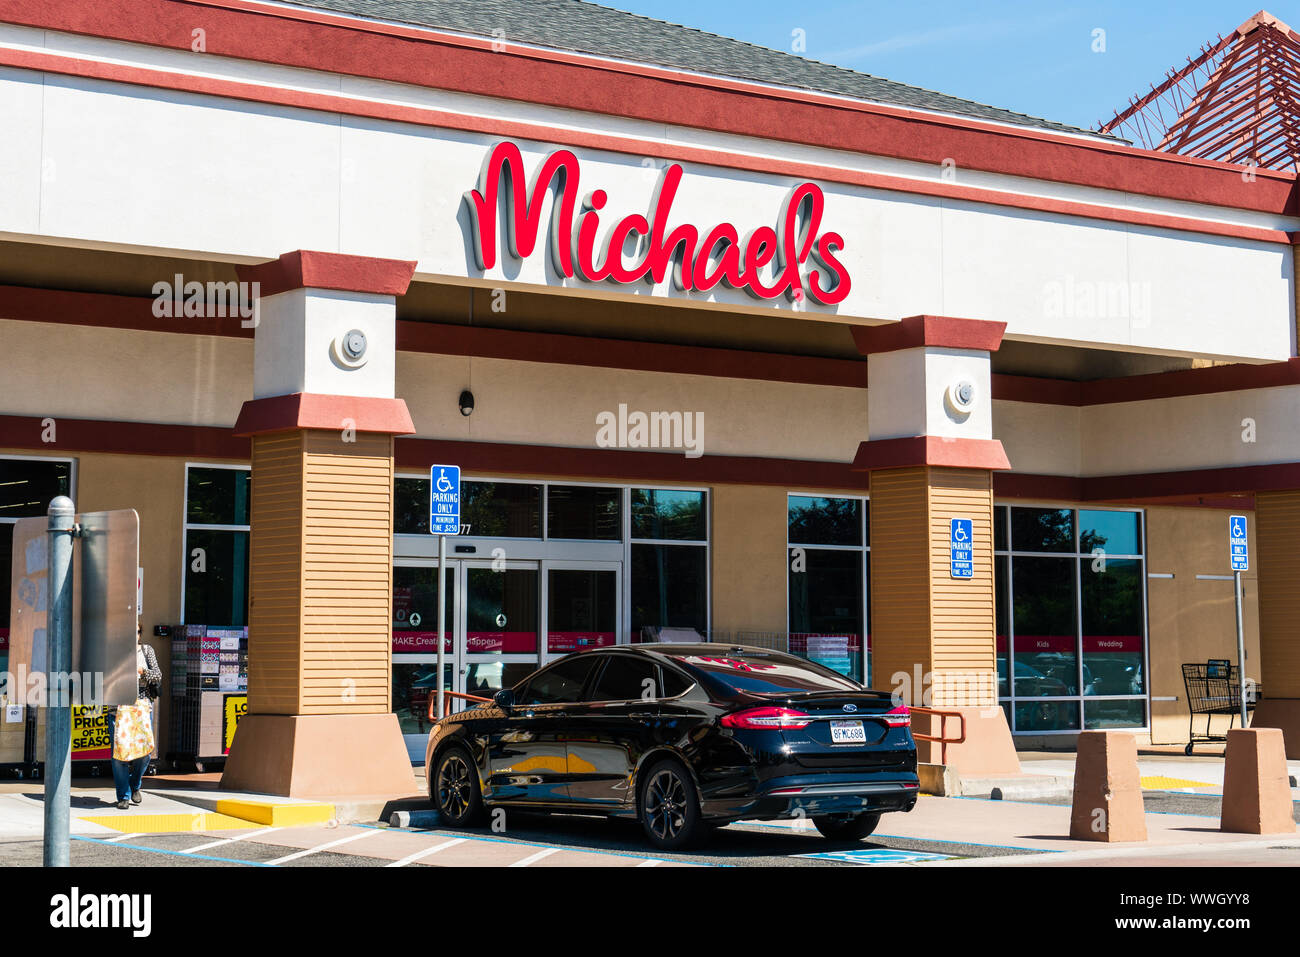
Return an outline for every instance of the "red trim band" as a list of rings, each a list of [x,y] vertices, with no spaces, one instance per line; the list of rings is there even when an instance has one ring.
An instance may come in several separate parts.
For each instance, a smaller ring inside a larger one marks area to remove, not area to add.
[[[429,109],[361,101],[348,97],[294,90],[279,90],[266,86],[86,60],[50,54],[0,49],[0,65],[268,104],[537,141],[812,180],[1054,214],[1262,242],[1291,245],[1287,231],[1172,215],[1128,210],[1080,202],[1014,194],[1003,191],[830,167],[817,164],[753,157],[720,150],[669,145],[653,141],[560,129],[526,122],[488,119]]]
[[[670,480],[706,484],[775,485],[793,488],[866,489],[869,481],[856,464],[761,457],[705,456],[691,460],[677,453],[505,444],[398,437],[395,455],[398,468],[423,469],[436,462],[455,461],[476,472],[604,478],[623,480]],[[1098,501],[1219,505],[1227,495],[1300,488],[1300,462],[1269,465],[1099,477],[1078,477],[994,471],[994,494],[999,497],[1079,502]],[[0,415],[0,449],[22,449],[64,455],[78,452],[151,455],[250,461],[251,441],[228,428],[57,418],[57,442],[44,442],[45,419],[34,416]]]
[[[405,400],[396,399],[299,393],[252,400],[244,402],[233,431],[238,437],[300,429],[342,430],[349,429],[363,433],[413,434],[415,430]]]
[[[998,470],[1011,468],[1001,441],[994,439],[972,439],[931,436],[916,436],[860,442],[852,467],[856,471],[861,471],[926,466]]]
[[[814,357],[700,346],[693,346],[401,320],[397,324],[397,350],[403,351],[658,372],[861,388],[867,387],[866,363],[861,360]]]
[[[746,81],[697,76],[675,69],[620,62],[595,56],[531,48],[426,29],[383,24],[340,15],[218,0],[179,3],[162,0],[122,0],[107,7],[85,0],[45,0],[40,6],[5,0],[0,17],[11,22],[189,51],[199,6],[209,53],[614,115],[935,163],[952,160],[957,166],[1241,208],[1282,212],[1290,207],[1295,176],[1274,171],[1255,170],[1253,183],[1244,182],[1240,167],[1034,129],[866,103],[832,95],[781,89]]]
[[[183,457],[250,460],[251,444],[248,439],[235,436],[229,427],[218,427],[79,419],[53,416],[55,441],[46,442],[47,418],[34,416],[0,415],[0,447],[41,451],[64,455],[75,452],[152,455]]]
[[[400,296],[406,293],[417,264],[413,262],[306,250],[297,250],[281,255],[278,259],[255,265],[237,265],[236,270],[241,282],[259,282],[262,297],[300,288],[315,288],[383,295]]]
[[[923,347],[947,348],[989,352],[998,351],[1007,324],[1003,322],[938,316],[919,315],[905,318],[895,323],[870,326],[857,325],[851,328],[855,343],[860,353],[866,355]]]
[[[490,120],[434,110],[365,102],[348,97],[293,90],[27,51],[0,50],[1,65],[366,117],[507,136],[812,179],[1095,219],[1274,243],[1291,243],[1285,231],[1156,213],[1136,212],[1087,203],[1016,195],[1000,191],[749,157],[715,150],[673,147],[650,141],[569,131],[523,122]],[[1252,185],[1257,191],[1228,189],[1230,181],[1241,182],[1238,168],[1192,160],[1195,174],[1213,173],[1221,177],[1213,189],[1170,190],[1169,183],[1183,180],[1165,168],[1145,170],[1140,177],[1114,177],[1112,168],[1133,157],[1079,154],[1098,146],[1064,138],[1038,144],[1051,147],[1053,158],[1025,165],[1020,156],[1032,143],[1002,141],[1030,135],[1019,129],[1002,130],[893,109],[906,125],[892,138],[876,139],[877,126],[887,126],[888,110],[876,123],[863,123],[859,114],[867,108],[840,102],[818,110],[803,127],[778,110],[760,131],[733,122],[724,131],[874,154],[934,162],[951,161],[961,149],[942,147],[946,134],[961,134],[968,156],[957,165],[1043,180],[1067,182],[1229,207],[1289,213],[1293,180]],[[832,127],[857,140],[870,131],[869,141],[852,145],[793,138],[790,130]],[[1132,150],[1144,163],[1188,162],[1186,157]],[[715,113],[705,113],[711,122],[691,123],[674,116],[658,116],[655,121],[716,128]],[[713,107],[746,113],[754,104],[748,95],[744,103]],[[483,68],[496,73],[509,55],[489,52],[494,62]],[[418,79],[395,79],[428,86],[427,70],[421,68]],[[482,95],[508,96],[496,85]],[[526,78],[531,93],[537,86],[536,76]],[[912,150],[897,148],[903,142],[914,143]],[[706,94],[731,96],[713,88]],[[187,26],[183,46],[190,43]]]
[[[1300,385],[1300,358],[1293,357],[1285,361],[1257,364],[1237,363],[1226,365],[1078,382],[997,374],[992,377],[992,393],[995,400],[1074,406],[1079,407]]]
[[[818,357],[434,323],[414,320],[397,320],[397,350],[417,352],[761,380],[867,388],[866,366],[861,360]],[[1074,407],[1300,385],[1300,357],[1261,365],[1244,363],[1083,382],[994,373],[991,378],[992,398],[998,400]],[[243,327],[239,318],[158,318],[153,315],[151,298],[0,285],[0,319],[72,324],[160,332],[252,338],[255,330]],[[881,326],[860,329],[889,329]]]

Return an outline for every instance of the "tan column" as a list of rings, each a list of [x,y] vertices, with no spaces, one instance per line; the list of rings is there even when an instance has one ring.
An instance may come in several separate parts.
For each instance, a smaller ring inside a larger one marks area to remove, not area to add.
[[[1300,547],[1300,490],[1257,492],[1255,497],[1256,553],[1251,559],[1257,572],[1260,643],[1260,659],[1256,669],[1247,662],[1247,674],[1258,673],[1262,695],[1252,721],[1252,726],[1282,728],[1288,758],[1300,758]]]
[[[405,290],[415,264],[300,251],[241,274],[241,280],[261,282],[253,400],[244,404],[235,432],[252,438],[249,648],[249,710],[239,725],[222,779],[223,789],[312,797],[400,796],[418,792],[397,719],[391,708],[391,652],[394,435],[414,432],[406,404],[394,396],[395,296]]]
[[[1005,324],[957,318],[919,316],[880,326],[854,328],[855,341],[868,360],[869,440],[860,444],[853,467],[870,472],[871,566],[871,631],[873,686],[896,693],[906,704],[955,713],[946,719],[923,712],[913,717],[914,733],[956,739],[965,728],[962,743],[917,742],[920,763],[942,765],[968,776],[1012,774],[1021,771],[1005,716],[997,701],[992,470],[1009,468],[1001,443],[991,437],[990,353],[998,348]],[[972,576],[953,575],[951,539],[953,519],[972,521]]]

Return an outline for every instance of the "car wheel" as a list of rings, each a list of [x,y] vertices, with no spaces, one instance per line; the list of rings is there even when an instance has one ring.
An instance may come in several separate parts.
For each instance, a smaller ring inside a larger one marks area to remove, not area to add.
[[[468,753],[461,746],[452,746],[445,751],[438,760],[431,784],[431,797],[443,824],[455,828],[467,827],[477,823],[483,815],[483,805],[477,771]]]
[[[643,828],[651,844],[661,850],[678,850],[689,846],[697,841],[702,832],[699,804],[691,777],[678,761],[666,760],[653,765],[644,776],[640,791],[640,816]]]
[[[880,820],[880,812],[867,812],[854,815],[834,815],[814,816],[813,821],[815,826],[824,837],[832,840],[849,842],[862,840],[874,832]]]

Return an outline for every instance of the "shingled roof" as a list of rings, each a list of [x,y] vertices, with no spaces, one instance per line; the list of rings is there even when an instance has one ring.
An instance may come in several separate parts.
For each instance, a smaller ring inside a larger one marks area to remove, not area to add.
[[[865,101],[1098,138],[1100,133],[904,84],[691,28],[579,0],[314,0],[296,5],[371,19],[431,27],[463,34],[499,38],[533,46],[598,55],[618,59],[850,97]]]

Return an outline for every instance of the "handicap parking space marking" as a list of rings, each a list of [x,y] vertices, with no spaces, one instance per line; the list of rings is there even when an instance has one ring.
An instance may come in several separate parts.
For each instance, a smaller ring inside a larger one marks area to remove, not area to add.
[[[277,866],[317,853],[372,836],[377,832],[367,829],[330,841],[277,858],[266,863]]]
[[[84,841],[106,846],[124,847],[128,850],[138,852],[157,854],[223,863],[253,866],[274,866],[268,863],[252,860],[219,857],[188,852],[132,845],[128,846],[116,844],[108,840],[72,834],[70,840]]]
[[[793,855],[800,858],[832,861],[863,866],[900,865],[915,864],[934,861],[958,859],[956,855],[884,848],[865,848],[850,850],[832,851]]]
[[[459,834],[461,840],[468,842],[509,844],[537,850],[550,849],[558,851],[569,851],[577,853],[609,856],[636,860],[644,862],[636,866],[656,866],[665,862],[661,860],[650,859],[644,855],[626,851],[611,850],[602,848],[573,845],[561,845],[504,837],[497,837],[465,832],[452,832],[430,828],[398,827],[386,824],[358,823],[353,823],[354,827],[386,831],[435,836]],[[728,865],[696,860],[690,860],[686,862],[693,866],[730,866]],[[541,859],[534,854],[534,859]],[[653,865],[648,862],[655,860]]]
[[[234,837],[217,840],[195,846],[187,849],[182,852],[191,854],[201,851],[243,840],[254,840],[265,835],[281,829],[277,827],[264,827]]]
[[[384,866],[388,867],[402,867],[452,847],[465,843],[467,838],[455,838],[423,849],[398,860],[392,861]]]

